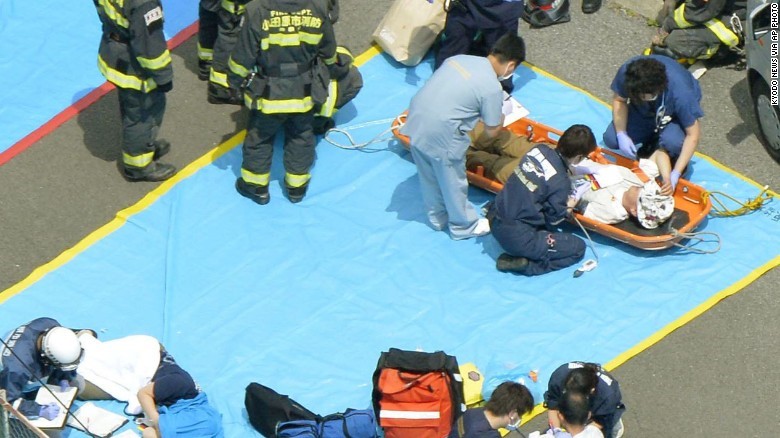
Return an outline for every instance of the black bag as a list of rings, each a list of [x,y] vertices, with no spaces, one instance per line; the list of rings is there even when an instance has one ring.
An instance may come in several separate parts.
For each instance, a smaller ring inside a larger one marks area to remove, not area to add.
[[[251,425],[264,436],[270,438],[274,438],[277,425],[281,422],[296,420],[311,420],[320,421],[322,417],[310,411],[294,400],[285,395],[279,394],[272,389],[257,383],[252,382],[246,387],[245,405]]]

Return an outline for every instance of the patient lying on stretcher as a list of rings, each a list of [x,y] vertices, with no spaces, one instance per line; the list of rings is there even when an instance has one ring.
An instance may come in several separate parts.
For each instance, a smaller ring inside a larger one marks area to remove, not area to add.
[[[663,194],[663,190],[656,181],[659,175],[658,166],[651,159],[640,159],[638,169],[634,170],[614,164],[600,164],[586,159],[573,167],[573,189],[579,199],[576,209],[584,216],[603,223],[612,224],[619,223],[631,217],[636,217],[640,225],[647,229],[654,229],[670,218],[674,211],[674,198],[667,194]]]
[[[665,167],[668,171],[671,165],[667,156],[656,152],[646,159],[640,159],[637,173],[623,166],[612,164],[602,164],[586,159],[573,168],[573,188],[580,200],[576,208],[583,216],[606,224],[615,224],[635,216],[642,227],[650,229],[656,228],[670,217],[674,210],[674,199],[671,195],[671,188],[668,184],[660,185],[655,181]],[[469,135],[472,142],[467,152],[467,168],[473,170],[479,167],[484,168],[486,177],[504,183],[515,170],[523,156],[533,147],[534,143],[524,137],[519,136],[508,130],[502,130],[493,139],[483,135],[485,126],[480,122]]]

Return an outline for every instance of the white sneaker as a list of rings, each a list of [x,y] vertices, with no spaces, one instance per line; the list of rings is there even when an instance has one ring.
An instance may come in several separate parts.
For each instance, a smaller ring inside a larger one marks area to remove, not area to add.
[[[624,427],[623,423],[622,418],[620,418],[613,428],[613,436],[616,438],[622,438],[624,434]]]
[[[689,71],[697,80],[701,78],[708,70],[704,62],[700,61],[697,61],[688,68]]]
[[[480,218],[477,222],[477,224],[474,229],[472,233],[477,237],[484,236],[490,233],[490,227],[489,222],[487,218]]]

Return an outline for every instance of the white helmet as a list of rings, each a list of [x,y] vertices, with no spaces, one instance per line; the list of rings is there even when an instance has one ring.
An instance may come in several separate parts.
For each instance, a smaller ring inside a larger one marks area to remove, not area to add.
[[[50,329],[45,333],[42,342],[42,355],[47,359],[55,366],[64,371],[72,371],[76,369],[81,358],[82,350],[80,343],[75,333],[71,330],[67,328],[58,326]]]

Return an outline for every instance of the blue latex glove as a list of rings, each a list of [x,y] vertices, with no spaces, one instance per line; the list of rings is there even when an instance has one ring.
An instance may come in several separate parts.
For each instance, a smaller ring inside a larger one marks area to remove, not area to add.
[[[70,384],[68,380],[64,379],[62,380],[60,380],[58,384],[60,389],[60,391],[64,392],[68,390],[69,387],[70,389]]]
[[[591,189],[591,183],[585,180],[583,180],[575,183],[575,184],[570,196],[576,200],[579,201],[584,195],[586,193]]]
[[[672,187],[672,190],[675,190],[681,175],[677,170],[672,170],[670,174],[670,183]]]
[[[635,158],[636,156],[637,148],[632,139],[628,135],[625,131],[619,131],[616,135],[619,149],[623,154],[630,158]]]
[[[39,416],[48,420],[52,420],[57,417],[60,411],[60,406],[56,403],[52,403],[54,402],[44,405],[42,405],[39,414]]]

